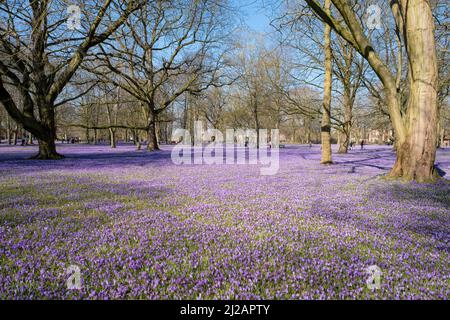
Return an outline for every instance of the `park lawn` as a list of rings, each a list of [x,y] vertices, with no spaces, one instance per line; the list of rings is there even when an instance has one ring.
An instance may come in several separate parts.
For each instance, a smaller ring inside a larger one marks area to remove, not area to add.
[[[171,162],[169,146],[158,152],[135,151],[133,146],[123,144],[113,151],[105,146],[65,145],[58,148],[68,158],[57,161],[24,160],[36,147],[0,147],[0,299],[125,299],[129,298],[172,299],[448,299],[450,295],[449,241],[450,237],[450,186],[447,175],[437,184],[417,184],[386,180],[383,176],[393,164],[394,156],[390,146],[369,146],[364,150],[353,150],[347,155],[333,155],[335,164],[326,166],[319,165],[320,151],[319,146],[288,146],[280,151],[280,170],[275,176],[261,176],[258,165],[175,165]],[[80,266],[82,285],[81,290],[68,290],[66,268],[71,265]],[[367,268],[373,264],[381,269],[381,288],[373,291],[367,288]],[[438,150],[437,162],[442,172],[450,172],[450,150]]]

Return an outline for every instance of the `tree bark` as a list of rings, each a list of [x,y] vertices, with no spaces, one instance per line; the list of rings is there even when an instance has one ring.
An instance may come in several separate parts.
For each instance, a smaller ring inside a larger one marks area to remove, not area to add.
[[[324,85],[323,108],[321,127],[321,133],[322,153],[321,164],[328,164],[332,163],[331,140],[331,100],[332,78],[332,65],[331,58],[332,60],[331,43],[331,27],[327,24],[325,24],[324,37],[325,59],[325,74]],[[330,14],[331,0],[325,0],[325,9],[328,14]]]
[[[56,131],[54,109],[53,105],[47,104],[39,106],[40,116],[40,125],[36,128],[33,126],[24,129],[28,130],[37,138],[39,146],[39,151],[37,155],[31,157],[31,159],[54,160],[64,158],[63,156],[57,153],[56,148],[55,142],[56,138]]]
[[[137,148],[137,150],[141,150],[141,143],[139,131],[136,130],[134,133],[135,140],[135,144]]]
[[[110,140],[110,147],[112,148],[116,148],[116,139],[115,130],[111,128],[109,128]]]
[[[17,145],[18,137],[18,125],[16,124],[13,134],[13,137],[14,145]]]
[[[41,132],[36,136],[38,141],[39,147],[39,151],[37,155],[30,158],[32,159],[51,160],[61,159],[65,157],[56,152],[56,148],[55,141],[56,139],[55,128],[45,131]]]
[[[406,120],[406,139],[398,145],[396,162],[389,175],[395,178],[401,178],[408,181],[413,180],[420,182],[431,182],[439,178],[434,166],[436,151],[437,121],[437,83],[438,77],[437,62],[434,33],[434,22],[429,1],[425,0],[413,0],[406,3],[402,1],[402,10],[405,17],[405,39],[410,65],[410,92]]]
[[[152,111],[149,114],[149,121],[147,135],[147,150],[151,151],[158,150],[159,150],[158,141],[157,142],[156,123],[156,115],[154,115]]]
[[[49,13],[56,9],[49,1],[29,1],[26,18],[14,13],[19,5],[12,5],[14,9],[7,13],[6,19],[11,19],[12,29],[6,32],[15,35],[20,34],[21,30],[15,30],[13,26],[21,26],[20,28],[30,29],[29,39],[25,41],[16,37],[5,37],[2,31],[2,48],[8,48],[7,52],[13,48],[21,53],[21,58],[15,55],[8,55],[12,62],[0,60],[0,102],[14,121],[33,134],[39,140],[39,153],[33,158],[44,159],[54,159],[63,158],[56,152],[55,141],[56,137],[55,114],[55,102],[78,69],[86,55],[88,50],[104,41],[119,28],[133,11],[137,10],[140,4],[129,0],[122,13],[116,15],[116,19],[105,28],[99,30],[105,16],[110,16],[111,1],[106,1],[92,17],[92,22],[88,27],[89,31],[76,47],[70,50],[74,53],[65,61],[58,61],[54,65],[48,55],[49,41],[53,42],[54,36],[54,31],[58,32],[53,21],[49,24]],[[5,77],[16,87],[21,96],[22,108],[19,109],[1,79]],[[39,117],[35,117],[35,111],[39,111]],[[72,39],[75,43],[79,40]]]
[[[53,105],[49,103],[44,103],[46,104],[40,106],[39,109],[40,119],[42,130],[38,130],[35,134],[31,129],[30,131],[37,137],[39,144],[39,153],[32,158],[45,160],[48,159],[60,159],[64,157],[56,152],[56,144],[55,146],[56,135],[55,114]]]
[[[28,134],[28,140],[27,144],[32,145],[33,145],[33,136],[29,131]]]
[[[342,154],[348,152],[348,149],[350,141],[351,126],[352,116],[352,105],[350,96],[350,92],[347,91],[349,90],[344,90],[344,122],[343,126],[342,131],[340,134],[340,139],[341,137],[338,153]]]
[[[252,105],[252,109],[254,117],[256,133],[256,148],[259,149],[259,137],[260,123],[259,114],[258,101],[257,97],[258,93],[257,94],[256,89],[252,94],[251,100],[250,102]]]
[[[86,128],[85,134],[86,138],[87,145],[88,144],[90,144],[90,132],[89,128]]]
[[[39,149],[39,153],[31,158],[32,159],[49,160],[55,160],[63,158],[63,156],[57,153],[56,148],[55,141],[52,139],[39,139],[38,137]]]
[[[405,0],[391,1],[390,5],[396,21],[397,28],[403,34],[409,66],[410,90],[408,101],[408,109],[405,116],[401,111],[397,89],[396,78],[374,49],[364,32],[362,26],[349,2],[345,0],[332,0],[343,19],[345,25],[335,19],[316,0],[305,0],[312,9],[329,25],[358,51],[368,62],[383,84],[391,122],[395,132],[397,157],[394,167],[389,173],[390,177],[421,182],[435,181],[438,176],[434,167],[436,150],[437,102],[437,62],[434,33],[434,20],[429,0]]]
[[[8,115],[7,116],[7,128],[6,126],[7,141],[8,145],[11,145],[12,142],[11,137],[11,121]]]

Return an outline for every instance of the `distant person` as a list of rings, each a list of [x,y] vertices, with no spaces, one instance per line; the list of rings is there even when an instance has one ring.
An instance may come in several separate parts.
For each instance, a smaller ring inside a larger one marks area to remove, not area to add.
[[[21,146],[25,146],[26,145],[26,141],[23,137],[21,141]]]
[[[350,144],[350,150],[352,150],[353,146],[353,141],[351,141]]]
[[[309,144],[309,148],[312,148],[312,144],[310,140]]]
[[[364,148],[364,140],[361,140],[361,150],[365,149]]]

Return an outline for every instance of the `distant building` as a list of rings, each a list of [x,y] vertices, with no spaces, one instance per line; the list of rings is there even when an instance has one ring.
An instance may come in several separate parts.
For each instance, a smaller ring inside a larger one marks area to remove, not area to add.
[[[369,131],[368,136],[367,142],[371,144],[390,144],[393,140],[393,134],[392,130],[384,130],[374,129]]]

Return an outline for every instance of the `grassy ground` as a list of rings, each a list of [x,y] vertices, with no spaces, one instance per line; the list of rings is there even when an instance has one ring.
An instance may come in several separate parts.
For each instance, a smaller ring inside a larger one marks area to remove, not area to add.
[[[275,176],[260,176],[259,165],[175,165],[171,162],[169,146],[158,152],[135,151],[133,147],[123,145],[114,150],[104,146],[64,145],[58,149],[68,158],[58,161],[22,160],[36,151],[36,147],[0,147],[0,298],[122,299],[127,298],[169,299],[190,298],[218,299],[245,298],[305,299],[374,298],[382,299],[433,298],[448,299],[450,292],[449,266],[450,232],[450,186],[446,176],[439,183],[431,185],[406,184],[382,179],[395,159],[390,147],[370,146],[365,150],[353,150],[347,155],[334,155],[335,165],[319,166],[320,147],[292,146],[280,150],[280,170]],[[81,290],[68,290],[66,268],[71,265],[80,266],[82,286]],[[381,289],[371,291],[367,287],[367,267],[375,265],[381,269]],[[450,173],[450,153],[448,149],[439,151],[437,161],[441,171]]]

